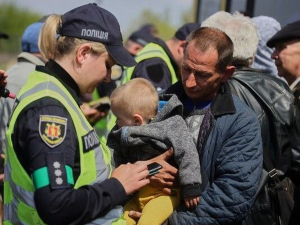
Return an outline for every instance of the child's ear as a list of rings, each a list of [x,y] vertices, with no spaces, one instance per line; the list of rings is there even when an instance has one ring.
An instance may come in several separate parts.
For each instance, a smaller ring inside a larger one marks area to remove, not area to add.
[[[134,120],[134,125],[139,126],[143,124],[143,120],[142,116],[138,114],[134,114],[133,116]]]

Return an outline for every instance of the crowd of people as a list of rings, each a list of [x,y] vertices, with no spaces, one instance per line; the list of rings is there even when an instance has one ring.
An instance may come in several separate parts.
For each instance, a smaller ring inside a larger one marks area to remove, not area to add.
[[[0,152],[6,163],[0,165],[1,194],[4,205],[3,224],[168,224],[173,225],[186,224],[293,225],[299,222],[300,197],[300,20],[282,27],[275,19],[267,16],[249,17],[237,12],[232,14],[222,11],[213,14],[201,23],[187,23],[182,25],[168,41],[159,38],[159,32],[153,24],[147,24],[132,33],[124,44],[119,23],[115,16],[105,9],[91,3],[73,9],[62,15],[50,15],[28,26],[22,35],[22,53],[18,56],[17,63],[6,71],[0,69]],[[121,75],[114,78],[116,71]]]

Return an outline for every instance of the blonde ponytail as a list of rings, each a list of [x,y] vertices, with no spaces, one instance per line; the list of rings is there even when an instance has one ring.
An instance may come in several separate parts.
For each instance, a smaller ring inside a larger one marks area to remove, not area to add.
[[[61,23],[61,16],[56,14],[53,14],[48,17],[43,26],[40,33],[39,38],[38,44],[40,51],[44,58],[48,60],[54,58],[56,54],[57,44],[57,30]]]

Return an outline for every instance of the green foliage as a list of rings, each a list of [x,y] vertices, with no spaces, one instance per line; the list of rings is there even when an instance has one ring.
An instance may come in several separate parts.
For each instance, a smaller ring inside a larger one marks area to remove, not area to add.
[[[191,13],[191,11],[189,10],[186,11],[182,13],[182,18],[183,24],[186,23],[196,22],[195,20],[195,16],[194,14],[196,13]]]
[[[13,53],[21,51],[21,38],[23,33],[27,26],[41,19],[42,15],[23,9],[17,7],[11,3],[9,4],[0,4],[0,31],[1,31],[9,35],[11,37],[7,40],[1,39],[1,52],[8,52]]]

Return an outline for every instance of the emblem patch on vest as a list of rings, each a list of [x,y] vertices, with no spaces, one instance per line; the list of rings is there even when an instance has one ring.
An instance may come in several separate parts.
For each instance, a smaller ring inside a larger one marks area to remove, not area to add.
[[[45,143],[50,147],[53,148],[57,146],[62,143],[65,138],[66,134],[67,124],[67,118],[60,117],[56,116],[42,115],[40,116],[39,125],[39,132],[40,136]]]

